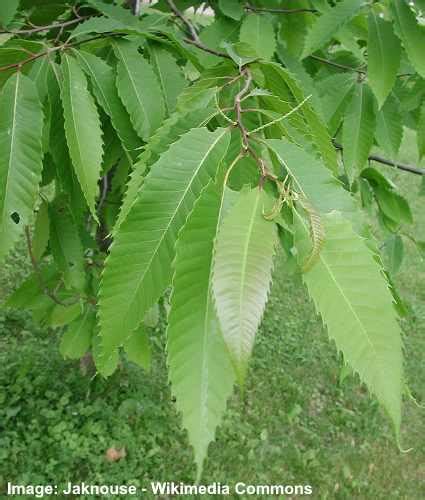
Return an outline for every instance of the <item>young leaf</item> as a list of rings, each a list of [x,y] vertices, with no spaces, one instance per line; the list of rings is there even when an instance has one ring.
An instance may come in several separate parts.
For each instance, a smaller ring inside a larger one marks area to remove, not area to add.
[[[321,214],[325,214],[337,209],[350,219],[354,217],[356,213],[356,207],[352,198],[349,193],[345,191],[340,181],[333,177],[327,168],[322,165],[320,161],[307,153],[300,147],[279,139],[270,139],[266,141],[267,145],[275,154],[280,163],[284,166],[287,172],[294,181],[293,188],[296,193],[300,194]]]
[[[422,26],[420,26],[408,2],[404,0],[395,0],[390,3],[395,22],[396,33],[400,38],[406,50],[408,58],[418,73],[425,79],[425,61],[423,52],[423,48],[425,45],[425,31]]]
[[[186,86],[186,82],[180,68],[171,54],[165,50],[156,45],[152,45],[150,48],[150,59],[158,79],[164,101],[166,115],[170,115],[175,109],[177,101],[177,98]]]
[[[64,358],[75,359],[80,359],[89,350],[93,333],[94,333],[96,321],[96,317],[95,313],[91,308],[87,308],[82,316],[69,325],[62,337],[60,345],[60,352]]]
[[[331,8],[319,17],[311,27],[306,36],[302,58],[304,58],[321,48],[346,24],[353,18],[362,7],[364,2],[361,0],[341,0],[335,7]]]
[[[109,66],[100,58],[90,53],[82,51],[74,51],[83,69],[90,79],[93,87],[93,92],[99,104],[111,119],[112,124],[125,148],[129,151],[135,151],[140,145],[140,141],[131,124],[129,116],[120,99],[115,84],[115,75],[113,69]]]
[[[346,361],[375,395],[387,411],[393,422],[398,437],[399,433],[401,414],[401,395],[403,378],[400,330],[392,303],[393,299],[381,268],[370,249],[365,245],[364,240],[353,231],[351,223],[343,218],[340,213],[335,211],[323,217],[326,234],[326,241],[315,266],[307,273],[302,276],[317,309],[321,316],[330,336],[336,343],[337,349],[342,352]],[[309,240],[308,225],[296,216],[296,244],[301,258],[309,252]]]
[[[374,97],[367,84],[361,84],[356,86],[354,93],[346,111],[343,126],[342,144],[343,148],[344,164],[348,175],[352,179],[356,172],[360,171],[366,162],[373,143],[376,121],[374,110]]]
[[[41,178],[43,154],[42,150],[43,112],[35,83],[20,72],[16,72],[6,83],[2,90],[0,97],[0,240],[0,263],[17,241],[31,215]]]
[[[219,320],[224,339],[233,362],[239,383],[243,384],[254,343],[256,333],[261,321],[270,287],[274,253],[277,241],[277,230],[275,224],[265,219],[263,213],[270,210],[270,201],[265,191],[258,189],[242,191],[237,202],[229,211],[224,219],[218,235],[213,274],[213,290]]]
[[[158,80],[151,66],[138,51],[138,45],[129,41],[122,40],[113,42],[115,54],[118,59],[117,72],[117,86],[119,95],[130,116],[131,120],[136,131],[142,139],[147,140],[161,124],[164,117],[164,104]]]
[[[183,225],[196,199],[209,180],[215,176],[219,165],[228,147],[229,133],[225,128],[210,132],[204,128],[191,130],[171,146],[152,168],[145,181],[138,200],[134,203],[126,219],[121,225],[106,262],[100,289],[100,318],[102,343],[105,361],[141,322],[145,313],[158,299],[171,280],[171,266],[174,256],[174,247],[178,232]]]
[[[194,449],[199,479],[209,443],[214,439],[215,431],[220,422],[226,406],[226,402],[232,391],[234,380],[234,373],[218,322],[212,296],[212,273],[213,249],[223,208],[224,191],[211,181],[198,200],[186,224],[179,234],[176,250],[175,270],[167,336],[167,343],[169,375],[178,410],[182,413],[184,426],[188,432],[190,442]]]
[[[126,352],[128,360],[143,368],[144,370],[149,371],[151,363],[151,350],[149,338],[146,328],[142,325],[137,328],[123,344],[124,350]]]
[[[392,24],[380,18],[378,14],[371,10],[368,19],[368,82],[378,101],[379,107],[383,105],[387,97],[394,85],[400,64],[401,50],[400,41],[394,34]]]
[[[63,54],[62,64],[63,80],[61,87],[61,95],[64,113],[64,124],[66,138],[70,155],[75,172],[93,217],[97,220],[95,201],[98,191],[97,183],[101,173],[103,151],[102,140],[102,134],[99,116],[94,100],[87,88],[87,80],[81,68],[73,57]]]
[[[276,49],[276,43],[273,24],[271,22],[265,15],[257,14],[250,14],[243,21],[240,32],[240,41],[252,47],[260,58],[270,60],[272,57]]]
[[[396,99],[391,95],[389,95],[381,109],[377,114],[376,133],[376,138],[379,145],[392,160],[396,160],[402,139],[403,133],[402,117],[400,113]]]

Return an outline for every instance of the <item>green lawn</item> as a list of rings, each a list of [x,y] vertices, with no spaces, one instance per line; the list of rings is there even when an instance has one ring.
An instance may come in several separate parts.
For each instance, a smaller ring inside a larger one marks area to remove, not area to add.
[[[425,499],[425,413],[406,398],[402,432],[402,448],[415,448],[409,453],[400,453],[392,434],[389,421],[357,380],[350,377],[340,384],[340,359],[322,327],[300,282],[288,275],[278,262],[271,297],[258,339],[243,400],[236,392],[215,441],[211,446],[202,482],[234,483],[238,481],[257,484],[278,483],[309,483],[315,488],[313,498],[346,499]],[[185,433],[181,431],[166,379],[162,346],[164,342],[164,324],[151,333],[155,348],[153,371],[149,375],[127,363],[107,381],[82,375],[78,363],[63,361],[58,352],[60,333],[37,327],[22,312],[0,312],[0,494],[6,482],[41,484],[85,481],[91,483],[131,483],[142,486],[151,480],[194,481],[194,469]],[[399,292],[411,305],[409,316],[401,321],[405,344],[407,377],[412,392],[420,402],[425,400],[425,266],[411,243],[406,240],[406,259],[396,279]],[[425,197],[418,198],[420,178],[400,172],[393,172],[394,179],[411,202],[416,221],[414,232],[425,240]],[[23,277],[26,267],[18,250],[0,277],[0,298]],[[128,456],[119,462],[109,463],[103,458],[109,446],[125,446]],[[406,135],[403,160],[414,162],[412,135]],[[379,167],[387,173],[390,167]]]

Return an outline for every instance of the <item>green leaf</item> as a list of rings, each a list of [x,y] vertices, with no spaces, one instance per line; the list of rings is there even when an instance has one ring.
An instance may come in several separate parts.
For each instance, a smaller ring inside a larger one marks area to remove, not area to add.
[[[327,122],[331,133],[335,134],[339,127],[344,113],[353,91],[356,81],[354,75],[347,73],[339,73],[330,76],[316,83],[318,90],[321,95],[321,107],[326,124]]]
[[[259,14],[250,14],[243,21],[240,32],[240,41],[252,47],[260,58],[267,60],[271,59],[276,49],[276,43],[274,29],[273,25],[267,16]]]
[[[392,181],[386,177],[374,167],[368,167],[363,169],[361,173],[361,177],[368,180],[368,181],[374,189],[380,186],[388,190],[396,189],[396,185]]]
[[[408,203],[406,199],[393,191],[387,190],[382,186],[378,186],[375,190],[375,195],[381,211],[390,219],[399,224],[404,223],[409,224],[413,224],[413,217]]]
[[[14,18],[18,10],[20,0],[8,0],[0,2],[0,27],[7,27],[11,22]]]
[[[118,366],[120,360],[119,351],[117,350],[114,351],[105,359],[102,348],[102,342],[101,335],[99,333],[92,335],[91,345],[92,343],[92,352],[93,358],[96,368],[101,375],[106,378],[114,373]]]
[[[422,104],[420,109],[418,122],[417,129],[417,138],[418,154],[420,160],[425,154],[425,100]]]
[[[358,173],[367,161],[372,146],[375,131],[376,121],[374,110],[374,97],[367,84],[358,84],[355,89],[350,103],[347,108],[343,125],[342,141],[344,165],[351,180],[357,171]]]
[[[342,185],[319,160],[310,155],[298,146],[279,139],[270,139],[265,142],[275,154],[280,163],[284,166],[287,172],[294,181],[293,190],[307,199],[312,206],[316,210],[321,214],[326,214],[333,210],[337,210],[343,213],[350,218],[354,218],[357,209],[353,199],[347,191],[345,191]]]
[[[81,68],[74,58],[64,53],[62,63],[63,81],[61,87],[61,97],[63,106],[65,134],[72,163],[77,177],[92,215],[97,220],[95,201],[98,191],[98,180],[100,176],[103,155],[102,136],[99,115],[93,98],[87,88],[87,80]]]
[[[400,148],[403,134],[403,120],[399,110],[397,100],[391,95],[389,95],[381,109],[377,114],[376,133],[376,138],[379,145],[392,160],[396,160]]]
[[[150,46],[150,59],[159,82],[164,102],[166,115],[170,115],[176,108],[177,98],[186,86],[186,81],[180,68],[171,54],[166,50],[155,44],[155,45]]]
[[[338,173],[338,165],[336,153],[326,126],[320,117],[311,106],[307,100],[301,107],[300,110],[304,116],[309,128],[310,134],[315,145],[322,156],[327,167],[336,174]],[[284,101],[288,100],[285,90],[285,86],[289,89],[297,104],[301,104],[305,98],[301,86],[291,73],[284,69],[281,65],[274,63],[262,63],[261,68],[266,79],[268,89],[272,91],[274,95],[279,97]]]
[[[95,312],[91,308],[87,308],[85,312],[81,317],[70,324],[62,337],[59,348],[60,352],[64,358],[75,359],[79,359],[83,357],[85,353],[89,350],[93,333],[95,328],[96,320]]]
[[[212,49],[220,51],[222,41],[224,40],[230,43],[236,41],[238,36],[240,23],[238,23],[233,20],[223,17],[217,18],[210,25],[203,29],[200,35],[200,38],[204,45]],[[217,56],[198,49],[196,51],[196,55],[202,66],[209,68],[216,65],[221,62],[221,58]]]
[[[128,360],[143,368],[144,370],[149,371],[151,363],[151,350],[149,338],[146,328],[142,325],[137,328],[123,344],[124,350],[126,352]]]
[[[394,34],[392,24],[384,20],[371,9],[368,19],[368,27],[369,31],[368,44],[368,82],[378,101],[379,107],[383,105],[387,97],[394,85],[400,64],[401,52],[401,48],[399,40]]]
[[[50,71],[49,60],[47,57],[42,57],[34,61],[28,74],[28,75],[36,84],[39,94],[40,102],[43,104],[48,92],[48,86],[47,79],[49,71]]]
[[[50,264],[49,266],[40,266],[41,278],[43,282],[42,284],[38,273],[33,273],[21,283],[18,287],[8,298],[5,302],[3,306],[18,309],[27,309],[31,310],[36,309],[44,302],[47,297],[53,307],[54,304],[52,300],[45,295],[42,286],[49,288],[57,284],[58,278],[58,271],[54,265]]]
[[[37,213],[32,240],[32,249],[34,257],[36,261],[40,260],[46,249],[48,244],[50,231],[48,208],[47,202],[43,201],[40,206]]]
[[[167,340],[169,375],[178,410],[183,414],[183,426],[188,430],[190,442],[194,449],[199,479],[209,443],[214,439],[215,431],[220,422],[226,407],[226,402],[232,391],[234,380],[234,373],[218,322],[212,296],[212,278],[213,250],[223,208],[224,190],[211,182],[198,200],[186,224],[179,234],[176,251],[175,270],[171,300],[171,308],[168,319]]]
[[[384,251],[387,259],[389,272],[393,276],[398,272],[401,266],[403,260],[404,250],[403,241],[400,235],[391,235],[385,242],[384,247]]]
[[[29,78],[18,72],[5,83],[0,96],[0,242],[0,262],[6,256],[17,240],[28,222],[32,212],[41,178],[43,153],[42,151],[43,112],[35,83]]]
[[[48,324],[52,327],[59,327],[64,326],[70,323],[74,320],[80,315],[82,311],[81,304],[77,302],[77,303],[67,306],[59,304],[55,305],[50,316]]]
[[[68,207],[62,200],[58,200],[49,207],[50,231],[50,247],[56,263],[64,274],[64,280],[67,287],[82,290],[85,284],[84,251],[78,231]]]
[[[147,140],[161,124],[164,118],[165,111],[163,99],[158,81],[151,66],[138,51],[138,45],[125,40],[113,42],[113,48],[118,59],[117,72],[117,86],[119,95],[130,116],[130,118],[137,133],[142,139]]]
[[[265,191],[258,189],[242,191],[237,202],[229,211],[224,219],[218,235],[213,275],[214,296],[219,320],[224,339],[233,362],[239,383],[243,384],[254,343],[256,333],[261,321],[270,287],[274,253],[277,242],[277,230],[275,224],[265,219],[262,213],[270,211],[270,201]]]
[[[365,244],[363,239],[354,232],[351,224],[335,211],[323,217],[326,234],[326,241],[315,266],[307,273],[303,275],[303,279],[319,313],[327,327],[329,335],[335,342],[338,350],[342,352],[346,361],[375,395],[384,407],[393,421],[397,436],[399,436],[401,396],[403,382],[402,353],[400,330],[392,303],[393,299],[381,268],[372,252]],[[296,244],[301,258],[309,252],[309,241],[308,226],[296,217]]]
[[[406,50],[408,58],[418,73],[425,79],[425,61],[423,52],[423,48],[425,45],[425,31],[423,27],[419,25],[414,13],[406,0],[395,0],[389,4],[394,17],[396,34],[399,36]]]
[[[137,198],[146,173],[146,169],[158,160],[161,154],[165,152],[173,142],[193,128],[201,127],[207,124],[217,114],[217,110],[212,107],[208,106],[197,110],[182,114],[176,112],[170,117],[163,124],[151,138],[133,168],[122,205],[121,205],[119,215],[114,227],[115,234],[122,222],[127,216],[132,206]]]
[[[87,52],[81,51],[73,51],[80,63],[82,68],[89,77],[93,87],[93,92],[99,104],[111,119],[112,124],[125,148],[129,151],[135,151],[140,145],[140,141],[131,124],[129,116],[120,99],[115,84],[115,75],[113,69],[100,58]]]
[[[219,7],[222,13],[226,16],[237,21],[241,19],[244,14],[244,9],[242,4],[237,0],[219,0]]]
[[[91,33],[95,33],[100,34],[107,33],[122,32],[124,33],[133,31],[127,27],[127,25],[119,21],[105,17],[101,16],[99,17],[92,17],[85,21],[79,24],[72,32],[69,37],[69,41],[70,40],[79,36],[86,35]]]
[[[183,225],[196,199],[209,180],[214,177],[228,147],[229,133],[226,129],[219,129],[214,132],[202,128],[191,130],[169,148],[153,166],[145,181],[139,197],[132,207],[127,217],[120,227],[107,259],[100,289],[100,320],[103,350],[105,361],[132,331],[139,326],[146,312],[158,299],[170,282],[174,255],[174,247],[178,232]]]
[[[326,43],[330,41],[335,34],[355,16],[364,4],[363,0],[343,0],[334,7],[328,10],[318,18],[308,31],[305,39],[303,55],[301,56],[304,58],[308,56],[317,50],[323,47]]]

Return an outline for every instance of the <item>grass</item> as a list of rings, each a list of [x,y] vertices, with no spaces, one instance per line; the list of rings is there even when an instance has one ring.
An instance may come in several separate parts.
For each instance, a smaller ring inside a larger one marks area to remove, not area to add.
[[[402,447],[415,449],[402,454],[397,447],[386,416],[357,380],[350,377],[340,382],[341,361],[329,341],[299,280],[286,275],[284,267],[278,263],[271,297],[256,345],[244,398],[234,394],[216,440],[211,446],[202,481],[234,484],[237,480],[252,484],[307,483],[314,487],[313,499],[417,499],[425,497],[425,421],[423,412],[406,399],[402,431]],[[107,381],[82,375],[77,363],[63,361],[58,352],[60,333],[37,327],[25,314],[8,311],[0,313],[0,465],[0,494],[7,481],[23,484],[39,484],[77,482],[147,485],[150,480],[193,482],[194,476],[191,452],[172,401],[166,378],[163,350],[164,323],[151,332],[155,349],[152,373],[148,374],[130,364],[125,364]],[[409,315],[401,321],[405,344],[407,376],[411,390],[419,400],[425,400],[425,266],[411,243],[406,241],[406,258],[396,280],[398,290],[411,307]],[[413,232],[424,235],[424,220],[419,219],[425,208],[425,198],[418,198],[418,178],[394,171],[391,175],[411,202],[416,221]],[[0,292],[5,293],[25,275],[25,266],[19,250],[0,280]],[[126,458],[113,464],[105,461],[105,450],[112,446],[126,448]],[[413,150],[409,133],[405,139],[404,160],[414,162],[408,153]]]

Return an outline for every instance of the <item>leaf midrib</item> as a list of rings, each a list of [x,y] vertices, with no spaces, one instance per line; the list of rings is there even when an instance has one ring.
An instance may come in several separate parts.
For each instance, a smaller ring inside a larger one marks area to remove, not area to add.
[[[2,208],[2,223],[4,224],[7,217],[6,211],[7,203],[9,196],[9,190],[8,188],[11,176],[12,164],[12,159],[14,156],[15,141],[16,125],[17,120],[16,119],[17,109],[18,93],[20,78],[20,74],[21,73],[17,72],[16,77],[16,81],[14,97],[13,110],[13,117],[10,146],[10,152],[8,166],[8,171],[6,179],[5,192],[4,204]]]
[[[151,257],[148,262],[138,284],[135,288],[133,293],[131,297],[131,301],[128,302],[129,306],[126,311],[128,311],[133,303],[135,298],[139,292],[139,290],[151,266],[153,261],[162,245],[163,241],[168,233],[170,227],[179,211],[181,206],[187,195],[190,190],[194,180],[197,176],[201,168],[208,157],[212,150],[221,139],[227,131],[225,128],[223,131],[212,144],[208,149],[206,153],[199,164],[199,165],[191,177],[183,194],[181,197],[179,202],[161,236],[153,252]]]

